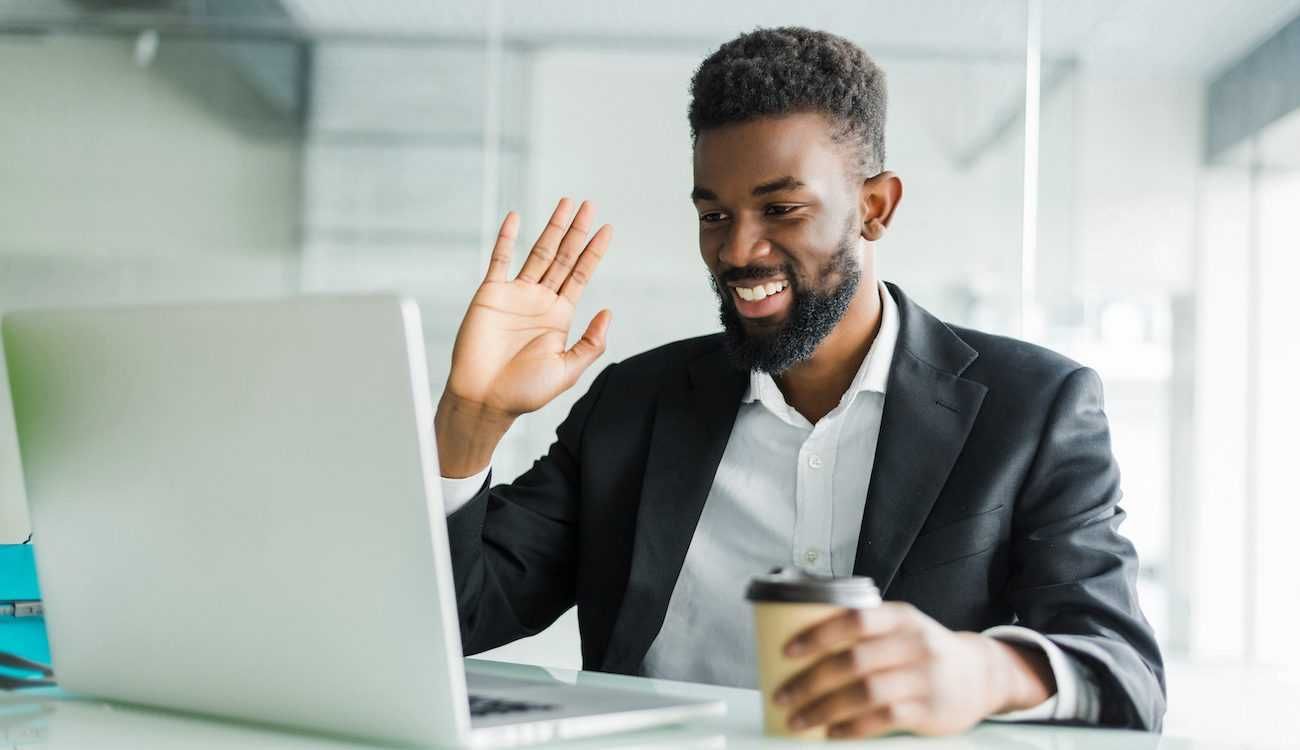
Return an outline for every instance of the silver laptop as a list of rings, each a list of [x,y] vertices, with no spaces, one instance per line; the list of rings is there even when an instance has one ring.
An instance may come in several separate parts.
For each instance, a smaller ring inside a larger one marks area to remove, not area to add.
[[[722,703],[569,685],[547,685],[465,674],[432,426],[433,411],[417,305],[392,296],[302,298],[282,301],[10,313],[3,320],[3,335],[55,672],[60,685],[74,693],[407,744],[497,746],[639,728],[722,712]]]

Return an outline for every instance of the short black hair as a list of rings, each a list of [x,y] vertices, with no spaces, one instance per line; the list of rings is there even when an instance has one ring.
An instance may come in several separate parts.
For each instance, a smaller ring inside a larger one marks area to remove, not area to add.
[[[861,47],[835,34],[799,27],[760,29],[743,34],[723,45],[703,61],[691,79],[689,119],[693,143],[702,131],[727,124],[744,122],[760,117],[816,111],[827,116],[835,128],[834,139],[849,146],[862,177],[878,174],[884,166],[884,132],[887,96],[884,72]]]

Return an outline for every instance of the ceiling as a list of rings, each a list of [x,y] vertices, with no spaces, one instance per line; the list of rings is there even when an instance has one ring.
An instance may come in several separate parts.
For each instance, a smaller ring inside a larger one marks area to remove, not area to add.
[[[756,26],[803,25],[826,29],[853,38],[877,54],[906,53],[955,56],[1023,56],[1027,12],[1023,0],[908,0],[861,0],[857,2],[750,0],[705,3],[698,0],[501,0],[470,3],[405,0],[365,3],[350,0],[282,0],[293,17],[316,33],[436,34],[482,37],[494,12],[499,15],[502,32],[507,38],[540,42],[687,43],[713,44]],[[1143,67],[1145,76],[1159,70],[1179,75],[1209,75],[1237,57],[1300,12],[1300,0],[1136,0],[1118,3],[1095,0],[1043,0],[1043,43],[1048,55],[1077,58],[1092,67]]]

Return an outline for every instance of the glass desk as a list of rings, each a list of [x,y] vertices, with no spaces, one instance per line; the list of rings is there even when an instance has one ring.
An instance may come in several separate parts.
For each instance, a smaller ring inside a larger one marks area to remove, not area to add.
[[[342,750],[380,747],[366,743],[69,697],[50,692],[31,691],[22,693],[0,693],[0,750],[148,750],[152,748],[217,750],[257,748],[267,750]],[[757,691],[589,672],[550,669],[467,658],[466,669],[483,673],[721,699],[727,703],[727,715],[676,726],[549,745],[545,747],[638,749],[665,748],[808,748],[816,743],[767,738],[761,734],[760,707]],[[1202,750],[1226,746],[1219,743],[1115,730],[985,723],[962,735],[946,738],[893,737],[867,740],[835,740],[829,746],[838,748],[859,746],[886,749],[967,750],[1002,748],[1028,750]]]

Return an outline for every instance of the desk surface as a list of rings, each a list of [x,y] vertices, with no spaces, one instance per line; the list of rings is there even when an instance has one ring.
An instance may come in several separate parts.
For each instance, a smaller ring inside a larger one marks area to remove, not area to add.
[[[360,750],[374,746],[189,716],[107,704],[103,702],[30,694],[0,693],[0,750],[148,750],[152,748],[216,750],[258,748],[265,750]],[[654,748],[767,748],[790,747],[808,749],[809,743],[771,739],[761,735],[760,706],[756,691],[568,670],[556,670],[471,659],[466,662],[470,670],[523,678],[533,677],[579,683],[720,699],[727,703],[727,715],[685,725],[564,743],[547,747],[647,750]],[[929,750],[966,750],[1004,748],[1071,750],[1207,750],[1220,744],[1124,731],[985,723],[965,734],[950,738],[895,737],[861,742],[835,741],[831,747],[922,748]]]

